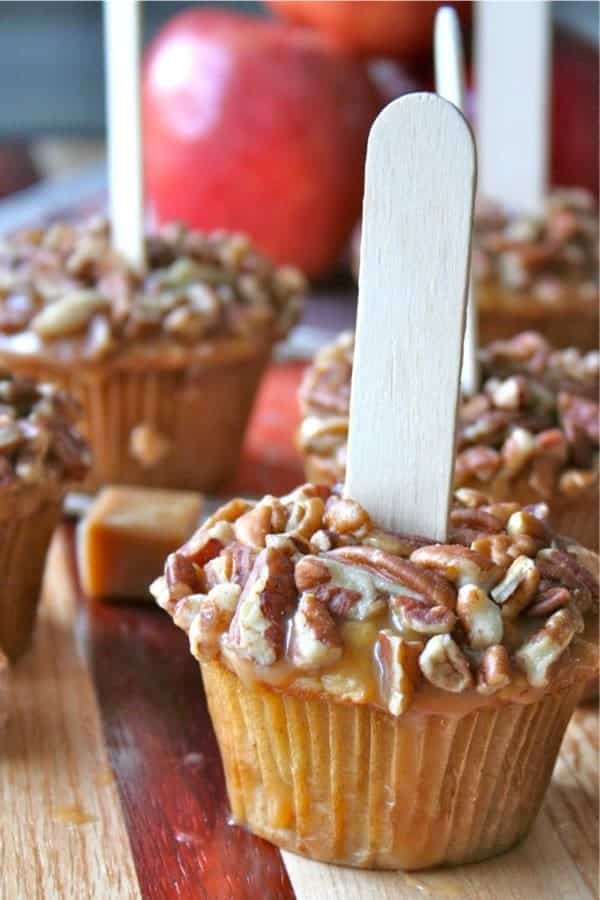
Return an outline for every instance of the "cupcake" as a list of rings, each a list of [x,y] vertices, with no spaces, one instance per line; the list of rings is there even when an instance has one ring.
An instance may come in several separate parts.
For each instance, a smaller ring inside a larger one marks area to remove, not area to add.
[[[598,549],[598,471],[599,419],[598,386],[600,356],[596,351],[583,354],[576,349],[553,350],[542,336],[528,331],[510,340],[494,342],[481,352],[482,387],[479,393],[462,401],[459,412],[455,486],[480,489],[497,500],[515,499],[524,504],[543,502],[550,506],[552,520],[560,533],[570,534],[584,545]],[[306,371],[300,390],[300,404],[303,417],[298,434],[298,445],[303,456],[307,478],[316,483],[335,484],[344,478],[353,349],[353,335],[347,332],[318,353],[311,367]]]
[[[480,860],[507,849],[526,834],[541,804],[566,726],[588,678],[597,671],[598,557],[552,532],[542,504],[524,508],[513,502],[485,502],[479,492],[458,491],[448,544],[380,531],[359,504],[321,486],[306,485],[279,499],[269,495],[256,504],[234,499],[211,517],[183,547],[167,559],[164,575],[151,586],[156,600],[188,634],[191,652],[200,662],[208,704],[222,756],[233,821],[282,847],[320,860],[358,867],[412,869]]]
[[[0,371],[0,584],[0,653],[14,660],[27,648],[32,634],[47,549],[54,529],[60,517],[64,493],[86,476],[90,460],[88,448],[73,426],[78,410],[70,398],[54,387]]]
[[[598,348],[599,308],[598,269],[598,212],[592,196],[583,190],[558,190],[548,196],[544,215],[539,218],[510,215],[495,204],[480,202],[475,218],[473,252],[473,276],[480,316],[479,330],[482,343],[501,338],[511,337],[521,330],[534,329],[550,340],[556,348],[574,346],[584,349]]]
[[[83,426],[95,453],[89,488],[106,482],[207,490],[221,484],[234,470],[256,390],[275,341],[285,336],[299,314],[303,276],[289,267],[274,268],[242,235],[218,233],[206,235],[170,225],[147,239],[148,270],[143,276],[133,272],[112,252],[107,224],[97,220],[78,227],[58,223],[45,231],[24,231],[7,240],[0,249],[0,361],[14,371],[53,382],[71,390],[83,408]]]

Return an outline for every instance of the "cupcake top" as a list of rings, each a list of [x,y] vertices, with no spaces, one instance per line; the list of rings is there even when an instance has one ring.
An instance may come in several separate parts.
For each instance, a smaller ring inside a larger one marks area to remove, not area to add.
[[[177,362],[193,349],[225,340],[271,341],[284,337],[299,316],[304,277],[293,267],[275,267],[240,234],[213,233],[203,234],[170,224],[146,239],[148,270],[143,276],[133,272],[111,248],[109,227],[100,218],[80,225],[56,224],[45,230],[23,230],[0,244],[0,352],[45,357],[58,362],[69,362],[75,357],[92,363],[136,352],[148,358],[157,347],[162,359],[170,357]]]
[[[473,260],[473,274],[478,283],[494,283],[505,289],[519,293],[524,293],[549,306],[560,304],[567,298],[571,301],[574,296],[578,303],[592,307],[598,304],[598,212],[592,195],[582,189],[556,190],[548,195],[543,216],[537,218],[521,215],[510,215],[498,205],[481,199],[475,214]]]
[[[218,659],[242,678],[254,678],[286,691],[325,694],[342,701],[375,704],[398,716],[410,709],[420,695],[466,695],[478,702],[527,696],[532,691],[546,691],[561,679],[571,680],[583,666],[588,675],[598,664],[592,621],[598,609],[597,555],[551,533],[544,503],[523,508],[514,503],[489,503],[483,495],[469,489],[458,490],[451,516],[451,536],[447,544],[433,544],[425,538],[386,533],[375,526],[364,507],[328,488],[306,484],[283,498],[267,496],[257,503],[234,499],[212,516],[181,549],[167,558],[165,574],[151,586],[156,600],[188,634],[192,653],[200,660]]]
[[[64,392],[49,384],[39,384],[26,377],[15,377],[0,369],[0,498],[25,486],[38,485],[51,491],[79,481],[86,475],[90,462],[90,453],[87,445],[75,428],[78,411],[77,404]]]
[[[549,499],[556,495],[575,496],[589,490],[598,482],[599,419],[598,388],[600,356],[597,352],[582,354],[575,349],[553,350],[544,338],[534,332],[525,332],[510,340],[494,342],[480,353],[483,385],[479,393],[462,401],[459,411],[456,472],[456,485],[482,486],[498,480],[513,484],[516,478],[524,478],[539,497]],[[345,461],[354,342],[352,333],[346,333],[318,353],[312,365],[306,372],[300,391],[300,403],[303,417],[298,436],[299,445],[303,453],[318,458],[333,481],[343,478]]]

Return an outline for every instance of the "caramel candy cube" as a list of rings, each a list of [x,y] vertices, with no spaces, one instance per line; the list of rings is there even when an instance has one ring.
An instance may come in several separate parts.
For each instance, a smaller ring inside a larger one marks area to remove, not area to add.
[[[162,573],[166,557],[184,543],[197,526],[203,503],[201,494],[182,491],[108,486],[100,491],[78,529],[77,552],[81,582],[87,596],[97,598],[126,598],[151,600],[148,587],[154,579]]]

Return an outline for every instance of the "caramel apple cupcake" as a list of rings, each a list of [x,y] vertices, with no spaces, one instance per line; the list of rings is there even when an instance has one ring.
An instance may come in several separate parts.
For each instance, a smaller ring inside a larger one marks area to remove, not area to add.
[[[294,268],[274,268],[242,235],[218,233],[205,235],[172,225],[147,238],[148,272],[136,275],[111,249],[108,227],[102,220],[76,226],[60,224],[41,230],[20,232],[0,247],[0,361],[16,372],[51,381],[71,390],[83,408],[83,426],[94,451],[94,466],[88,486],[111,483],[208,490],[223,482],[234,470],[257,387],[275,341],[284,337],[299,315],[303,278]]]
[[[496,500],[515,499],[523,504],[543,502],[550,506],[552,519],[559,532],[571,535],[587,547],[598,548],[598,472],[599,416],[598,391],[600,356],[596,351],[583,354],[576,349],[553,350],[542,336],[528,331],[508,341],[494,342],[481,352],[482,388],[478,394],[462,400],[459,413],[455,486],[479,489]],[[298,434],[298,446],[303,456],[306,474],[312,482],[332,485],[344,479],[354,335],[346,333],[320,351],[305,374],[300,390],[300,406],[303,417]]]
[[[597,348],[599,343],[598,230],[598,212],[593,197],[584,190],[556,190],[548,196],[544,215],[539,218],[510,215],[493,203],[479,202],[475,217],[472,262],[475,291],[480,313],[479,329],[482,345],[492,340],[511,337],[524,329],[534,329],[550,340],[555,347],[575,346],[585,350]]]
[[[164,576],[151,587],[157,602],[189,636],[190,650],[200,663],[206,694],[223,761],[233,821],[284,848],[324,861],[359,867],[412,869],[480,860],[507,849],[526,834],[541,804],[565,729],[587,679],[598,670],[596,555],[569,540],[553,535],[543,504],[525,508],[514,502],[487,503],[478,492],[458,492],[448,544],[382,532],[359,504],[321,486],[304,485],[284,498],[268,496],[256,504],[234,499],[211,517],[183,547],[167,559]]]
[[[54,386],[36,383],[29,379],[0,371],[0,653],[14,661],[28,646],[33,630],[46,554],[52,533],[60,517],[64,494],[84,478],[89,468],[90,458],[89,449],[73,426],[79,411],[73,401]]]

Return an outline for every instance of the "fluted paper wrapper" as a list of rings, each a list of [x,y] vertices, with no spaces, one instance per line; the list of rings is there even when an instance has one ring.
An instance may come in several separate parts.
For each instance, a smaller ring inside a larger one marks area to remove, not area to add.
[[[52,534],[61,514],[63,499],[54,497],[38,503],[21,514],[16,503],[15,515],[3,516],[0,522],[0,652],[15,661],[29,645],[34,628],[46,555]]]
[[[93,451],[93,468],[84,488],[91,489],[107,483],[209,491],[217,487],[232,475],[237,465],[245,430],[254,399],[270,350],[261,345],[251,349],[240,359],[206,360],[189,367],[173,370],[154,366],[147,371],[136,368],[74,370],[67,378],[62,378],[54,371],[46,376],[49,380],[60,381],[82,404],[84,416],[82,425]],[[139,427],[149,430],[165,447],[158,459],[145,462],[132,453],[132,433]]]
[[[553,769],[563,735],[582,688],[581,683],[528,704],[510,703],[476,710],[460,717],[413,713],[396,718],[369,706],[287,695],[258,684],[247,685],[217,661],[201,664],[208,702],[224,765],[233,821],[284,848],[323,861],[359,867],[412,869],[476,861],[504,851],[524,836],[536,815]]]
[[[598,310],[591,307],[579,308],[577,296],[567,297],[557,306],[545,304],[535,297],[528,297],[519,292],[481,284],[477,289],[479,301],[479,340],[482,347],[494,341],[510,339],[522,331],[531,330],[539,332],[556,348],[576,347],[583,351],[598,350]]]

